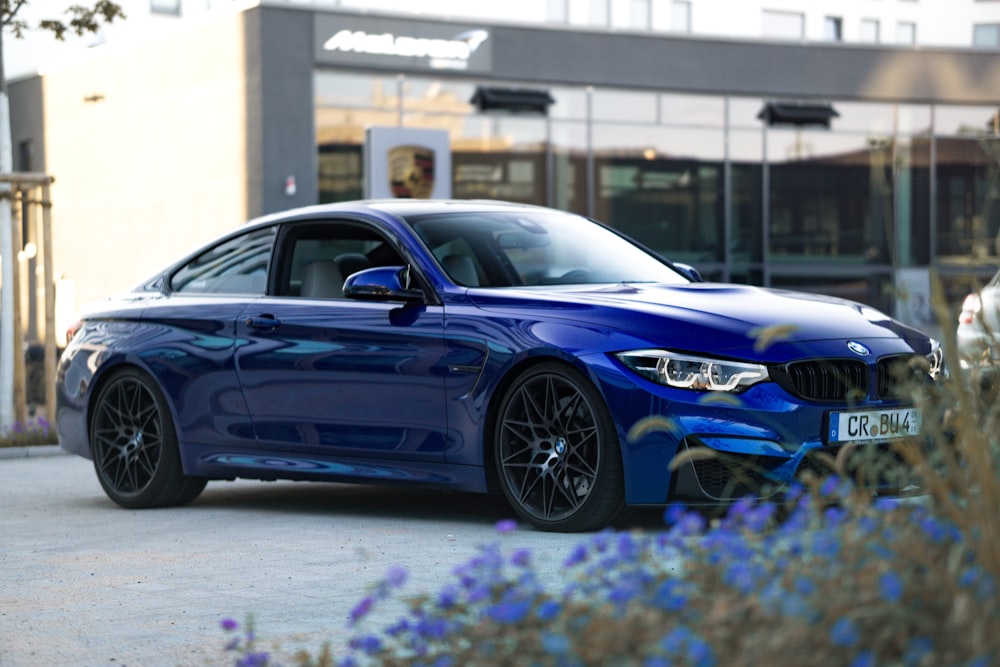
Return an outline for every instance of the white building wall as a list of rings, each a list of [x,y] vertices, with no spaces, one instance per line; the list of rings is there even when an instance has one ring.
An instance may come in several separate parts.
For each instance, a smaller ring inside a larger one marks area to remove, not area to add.
[[[916,24],[916,46],[972,47],[973,24],[986,23],[1000,24],[1000,3],[971,0],[679,0],[690,3],[691,36],[757,40],[769,38],[762,31],[764,11],[794,12],[804,15],[804,42],[824,42],[824,19],[829,16],[842,18],[842,38],[845,43],[859,43],[862,19],[876,19],[879,23],[881,45],[897,45],[897,27],[902,21]],[[634,13],[646,3],[652,24],[645,29],[670,35],[670,19],[674,0],[505,0],[496,3],[479,0],[285,0],[263,0],[271,4],[289,3],[314,7],[338,8],[359,13],[397,14],[418,17],[492,21],[538,25],[570,25],[612,30],[635,30]],[[98,36],[70,37],[61,43],[46,33],[31,29],[21,41],[5,33],[4,54],[8,78],[41,71],[89,46],[144,36],[252,3],[229,0],[155,0],[160,7],[176,1],[180,14],[151,12],[151,0],[118,0],[128,18],[105,27]],[[34,0],[23,7],[20,17],[35,25],[42,18],[60,17],[75,0]]]

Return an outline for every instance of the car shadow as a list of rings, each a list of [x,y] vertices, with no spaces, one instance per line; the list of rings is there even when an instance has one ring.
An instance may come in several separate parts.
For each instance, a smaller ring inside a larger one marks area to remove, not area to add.
[[[460,524],[492,525],[502,520],[514,518],[515,514],[501,496],[443,490],[318,482],[238,482],[234,484],[222,482],[211,482],[201,496],[187,507],[186,512],[201,509],[223,509],[240,512],[261,512],[303,515],[335,515],[359,518],[429,521],[448,521]],[[617,530],[655,531],[663,528],[662,511],[654,508],[638,508],[629,512],[627,517],[613,526]],[[519,529],[532,529],[523,521],[518,521]]]

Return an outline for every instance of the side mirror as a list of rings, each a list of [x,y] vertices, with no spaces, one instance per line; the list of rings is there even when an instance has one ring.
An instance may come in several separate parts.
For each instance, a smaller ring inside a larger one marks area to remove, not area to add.
[[[343,295],[348,298],[371,301],[402,301],[408,303],[424,302],[425,296],[422,290],[409,288],[409,267],[403,266],[391,266],[366,269],[350,275],[345,282],[343,289]]]
[[[676,262],[672,262],[673,266],[684,275],[694,282],[704,282],[703,278],[698,270],[692,266],[687,264]]]

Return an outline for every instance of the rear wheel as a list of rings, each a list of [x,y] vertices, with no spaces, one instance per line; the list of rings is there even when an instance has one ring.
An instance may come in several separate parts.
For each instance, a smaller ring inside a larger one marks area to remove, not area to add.
[[[206,479],[184,476],[182,468],[174,425],[162,393],[152,380],[136,369],[118,371],[101,389],[97,397],[90,427],[90,439],[97,476],[104,491],[115,503],[128,508],[142,508],[180,505],[194,500],[206,486]]]
[[[514,381],[499,404],[494,435],[495,466],[503,492],[513,508],[521,517],[543,530],[580,531],[603,528],[623,514],[625,508],[623,475],[619,444],[611,418],[601,396],[585,376],[574,369],[555,363],[545,363],[528,369]]]

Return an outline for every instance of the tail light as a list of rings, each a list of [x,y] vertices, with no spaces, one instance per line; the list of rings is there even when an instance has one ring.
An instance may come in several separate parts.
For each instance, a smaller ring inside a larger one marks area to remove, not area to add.
[[[66,343],[68,344],[79,330],[81,329],[83,324],[82,320],[77,320],[67,328],[65,333],[66,339]]]

